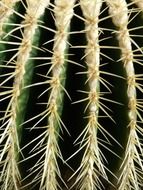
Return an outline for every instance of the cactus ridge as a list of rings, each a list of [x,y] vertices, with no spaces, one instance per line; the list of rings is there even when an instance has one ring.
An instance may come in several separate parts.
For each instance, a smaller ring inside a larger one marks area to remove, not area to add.
[[[142,127],[143,119],[143,97],[142,73],[143,59],[142,43],[143,33],[143,0],[137,0],[52,0],[0,0],[0,7],[0,128],[0,190],[36,189],[43,190],[73,189],[82,190],[100,190],[104,189],[115,190],[141,190],[143,186],[143,131]],[[66,148],[67,139],[72,140],[72,147]],[[70,156],[64,152],[72,150]],[[73,123],[71,114],[75,116],[75,120]],[[66,106],[66,102],[70,102],[70,106]],[[61,171],[64,166],[67,171]],[[26,140],[25,133],[30,139]],[[72,108],[75,112],[69,112]],[[64,120],[66,113],[68,117]],[[76,133],[72,132],[76,129]],[[77,112],[79,117],[76,117]]]

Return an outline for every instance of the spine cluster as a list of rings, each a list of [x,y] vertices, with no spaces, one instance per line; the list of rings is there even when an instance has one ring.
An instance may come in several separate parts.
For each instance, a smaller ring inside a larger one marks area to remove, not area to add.
[[[141,154],[142,153],[141,142],[138,136],[137,131],[141,130],[137,123],[137,116],[142,122],[142,116],[138,113],[138,108],[140,104],[137,100],[136,89],[139,88],[142,93],[142,89],[141,87],[136,81],[137,77],[135,73],[134,67],[135,61],[132,48],[132,43],[133,41],[130,36],[128,26],[128,10],[126,1],[122,0],[118,1],[112,1],[110,0],[108,1],[110,16],[111,14],[113,22],[117,28],[117,31],[116,31],[119,44],[119,47],[121,51],[121,60],[125,69],[127,78],[126,77],[127,85],[128,106],[129,112],[128,111],[129,123],[127,127],[130,129],[128,140],[126,147],[124,159],[121,168],[121,174],[119,178],[119,190],[126,189],[126,190],[130,188],[130,186],[134,187],[134,189],[139,189],[140,173],[143,169],[142,160],[138,150],[136,149],[139,149]]]
[[[19,15],[24,18],[24,19],[23,23],[19,26],[24,29],[23,30],[21,42],[17,45],[19,45],[17,53],[8,61],[7,65],[9,65],[13,64],[14,70],[14,72],[9,74],[10,75],[8,79],[2,82],[1,85],[4,85],[7,81],[13,77],[14,79],[13,85],[11,90],[6,91],[5,96],[5,98],[9,98],[10,96],[10,100],[8,105],[3,119],[4,123],[2,127],[4,130],[1,136],[0,141],[2,144],[4,141],[4,145],[1,151],[1,155],[0,159],[1,163],[5,157],[3,168],[1,175],[1,181],[3,181],[2,189],[6,190],[10,189],[14,189],[18,190],[20,185],[21,177],[18,168],[18,152],[20,152],[19,141],[19,136],[18,131],[20,126],[17,126],[17,114],[20,108],[19,102],[19,98],[21,94],[23,86],[24,88],[24,82],[25,69],[26,69],[32,48],[32,43],[33,37],[35,34],[36,29],[38,25],[38,20],[40,16],[44,13],[44,11],[48,4],[48,2],[42,1],[35,1],[27,0],[26,14],[24,15]],[[14,2],[10,2],[10,5],[15,3]],[[8,5],[6,6],[5,4],[2,6],[7,7]],[[12,11],[11,8],[8,13]],[[10,43],[9,41],[5,43]],[[16,61],[13,60],[16,58]]]
[[[120,190],[141,190],[143,179],[143,152],[142,135],[143,131],[142,127],[143,119],[142,115],[143,109],[143,99],[137,98],[143,95],[143,85],[141,84],[143,73],[137,71],[137,66],[141,67],[143,54],[142,48],[134,39],[134,37],[143,37],[143,34],[130,34],[133,32],[143,28],[142,26],[131,28],[129,25],[131,21],[143,11],[143,0],[77,0],[0,0],[0,103],[3,109],[0,108],[0,190],[14,190],[25,189],[38,184],[39,190],[54,190],[63,189],[59,181],[63,183],[66,189],[93,190],[103,189],[106,182],[109,188]],[[75,141],[79,146],[78,150],[65,160],[60,145],[59,147],[62,132],[65,131],[69,134],[68,128],[62,120],[64,94],[72,101],[65,87],[67,70],[69,63],[77,65],[81,65],[81,63],[76,62],[69,52],[69,47],[71,52],[76,48],[84,48],[84,55],[81,59],[82,65],[85,70],[78,73],[86,75],[85,83],[88,90],[78,90],[87,97],[72,103],[86,103],[85,110],[78,110],[83,113],[83,119],[86,123]],[[111,95],[113,86],[110,81],[109,77],[113,77],[115,81],[119,78],[124,81],[126,88],[127,107],[128,133],[126,145],[123,149],[122,159],[114,152],[109,147],[113,141],[113,146],[121,147],[120,143],[111,135],[106,126],[100,124],[99,118],[103,117],[109,119],[116,125],[110,111],[112,111],[108,105],[113,103],[121,106],[122,102],[107,98]],[[46,85],[39,97],[43,96],[45,109],[36,115],[26,121],[25,116],[27,100],[29,96],[29,91],[36,86],[41,86]],[[80,151],[84,153],[80,157],[80,164],[69,179],[69,181],[74,178],[73,183],[70,188],[63,178],[59,162],[69,167],[68,161],[78,155]],[[41,134],[37,134],[36,138],[23,147],[21,146],[22,127],[34,120],[38,120],[35,124],[31,126],[31,130],[40,129]],[[113,174],[108,165],[108,160],[102,151],[104,148],[118,157],[119,170]],[[104,58],[110,62],[109,65],[113,68],[112,63],[118,61],[125,74],[125,77],[107,71],[101,70],[101,66],[105,65]],[[24,180],[18,164],[35,157],[37,160],[35,166],[30,166],[28,175]],[[31,84],[32,76],[32,69],[40,67],[41,72],[43,67],[47,69],[44,74],[38,73],[43,80]],[[80,36],[82,34],[85,38],[85,45],[72,46],[71,34]],[[115,61],[105,53],[102,49],[117,50],[121,59]],[[72,31],[71,28],[74,22],[74,18],[81,19],[84,24],[84,29]],[[23,150],[27,147],[31,146],[35,143],[29,155],[25,159],[23,156]],[[112,21],[111,28],[107,26],[102,28],[99,23],[106,20]],[[41,30],[46,35],[44,44],[39,47],[40,35]],[[112,45],[108,45],[103,46],[101,42],[109,39],[112,41]],[[114,33],[119,44],[116,46],[113,39]],[[102,37],[104,33],[109,33],[113,36]],[[27,178],[32,179],[28,184],[24,184]],[[52,32],[54,37],[50,40],[48,35]],[[52,16],[52,21],[46,16],[50,13]],[[76,7],[80,9],[79,14],[75,12]],[[110,181],[110,175],[115,179],[115,181]],[[43,58],[39,56],[42,51]],[[49,21],[54,23],[47,25]],[[38,67],[34,64],[38,61]],[[43,120],[44,126],[40,126]],[[131,18],[132,12],[134,16]],[[43,60],[46,61],[43,65]],[[48,46],[49,43],[53,45]]]
[[[87,44],[85,48],[85,61],[87,65],[87,80],[89,87],[89,92],[84,92],[89,96],[87,97],[88,103],[86,109],[88,109],[88,123],[86,127],[85,126],[86,132],[85,130],[86,137],[85,134],[81,142],[81,143],[83,147],[86,146],[84,155],[83,156],[80,167],[79,168],[79,174],[77,178],[76,183],[79,182],[79,189],[84,189],[88,190],[89,189],[93,190],[94,189],[98,186],[100,186],[100,181],[99,177],[101,174],[104,178],[108,179],[107,178],[104,166],[98,144],[97,132],[100,127],[99,123],[98,122],[98,115],[100,104],[99,100],[101,92],[100,93],[99,84],[100,78],[99,74],[100,74],[99,68],[100,62],[100,52],[99,39],[100,31],[98,26],[99,20],[100,10],[102,5],[102,1],[100,0],[95,1],[93,0],[91,1],[81,0],[80,3],[81,8],[84,16],[85,26],[85,30],[86,34]]]
[[[62,104],[62,97],[63,92],[67,93],[64,86],[64,82],[66,67],[67,63],[65,54],[68,46],[68,41],[70,22],[73,15],[73,9],[75,0],[67,1],[69,0],[56,0],[53,6],[54,18],[56,27],[54,40],[54,44],[52,53],[51,62],[50,61],[51,66],[47,73],[51,73],[50,77],[47,75],[44,77],[48,80],[44,81],[51,86],[47,89],[49,92],[49,97],[46,104],[46,109],[44,113],[42,113],[44,119],[46,116],[48,121],[46,128],[46,132],[43,133],[42,142],[47,139],[44,145],[44,151],[45,149],[44,157],[44,161],[41,165],[39,174],[36,177],[36,179],[39,179],[39,175],[41,176],[40,187],[41,190],[57,190],[58,186],[56,175],[61,179],[61,174],[57,162],[58,157],[64,162],[57,142],[59,137],[59,133],[63,126],[65,128],[64,124],[60,117],[61,113],[59,111]],[[43,159],[40,158],[39,162]],[[41,149],[38,151],[41,152]]]

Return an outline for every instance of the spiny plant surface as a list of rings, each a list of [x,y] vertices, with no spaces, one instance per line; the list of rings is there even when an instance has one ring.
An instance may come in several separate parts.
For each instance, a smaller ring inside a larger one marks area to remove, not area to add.
[[[69,189],[74,190],[139,190],[143,189],[143,109],[143,17],[143,0],[137,0],[16,0],[0,0],[0,190],[7,190],[35,189],[42,190],[64,190]]]

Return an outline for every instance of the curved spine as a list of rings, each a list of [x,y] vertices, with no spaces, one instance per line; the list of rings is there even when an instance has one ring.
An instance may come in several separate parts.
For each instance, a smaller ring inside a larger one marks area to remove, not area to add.
[[[13,86],[11,92],[10,90],[11,96],[11,98],[7,107],[6,112],[4,118],[4,131],[2,135],[1,134],[0,142],[2,143],[6,140],[6,141],[0,155],[0,162],[3,162],[4,157],[6,156],[1,177],[3,182],[2,189],[5,190],[18,190],[20,185],[21,176],[18,167],[18,155],[20,151],[20,134],[17,132],[20,130],[20,126],[16,124],[18,119],[17,116],[20,108],[19,101],[20,96],[22,92],[22,88],[24,87],[24,77],[26,74],[26,68],[28,65],[29,56],[32,50],[32,45],[33,37],[35,34],[36,29],[38,25],[38,20],[39,18],[43,13],[49,2],[43,0],[39,1],[27,0],[26,15],[24,16],[25,20],[23,21],[22,25],[24,25],[24,30],[22,34],[22,40],[19,46],[17,54],[15,54],[9,62],[9,64],[14,60],[12,59],[16,58],[15,65],[15,69],[13,74],[12,75],[14,78]]]
[[[139,152],[141,152],[142,154],[141,142],[137,132],[141,130],[137,123],[137,117],[139,117],[142,122],[142,118],[139,113],[137,109],[138,109],[139,102],[137,102],[137,98],[136,91],[138,87],[140,88],[137,83],[136,81],[136,77],[134,67],[134,57],[132,47],[132,40],[130,37],[128,26],[128,11],[127,4],[125,0],[117,0],[113,1],[111,0],[107,0],[107,2],[109,6],[109,12],[112,18],[113,22],[117,28],[117,36],[119,43],[119,47],[121,51],[121,60],[123,63],[124,68],[126,72],[127,91],[128,101],[128,109],[129,109],[128,113],[129,123],[127,127],[129,128],[129,134],[125,151],[123,162],[121,166],[121,172],[120,176],[118,180],[119,187],[117,188],[120,190],[125,190],[134,189],[138,190],[141,188],[139,187],[140,181],[140,174],[141,170],[143,173],[143,168],[142,159]]]
[[[17,2],[21,0],[1,0],[0,3],[1,7],[0,5],[0,36],[4,33],[3,28],[5,25],[5,21],[6,23],[9,18],[10,16],[11,15],[13,14],[13,9]]]
[[[13,21],[14,23],[14,18],[16,18],[16,15],[14,13],[14,9],[17,7],[19,0],[1,0],[0,3],[0,41],[1,39],[0,44],[0,73],[4,64],[4,61],[6,56],[5,52],[7,51],[7,45],[4,43],[3,45],[2,41],[7,41],[9,40],[9,36],[6,37],[8,38],[5,38],[8,31],[12,30],[11,29],[8,25],[9,24],[13,24]],[[15,26],[13,25],[13,29]]]
[[[100,178],[101,176],[105,179],[108,180],[105,169],[101,153],[99,148],[99,144],[97,134],[98,129],[101,127],[98,121],[98,114],[100,106],[100,101],[99,101],[101,93],[99,88],[100,78],[100,73],[99,69],[100,61],[100,48],[99,41],[100,29],[98,25],[99,21],[100,10],[102,5],[102,0],[91,0],[90,2],[86,0],[80,0],[80,5],[84,16],[85,24],[85,30],[87,42],[85,49],[85,61],[87,65],[87,80],[89,88],[89,92],[87,92],[88,98],[87,96],[88,103],[87,107],[88,109],[88,123],[83,133],[88,135],[84,136],[81,142],[81,147],[85,146],[85,150],[84,154],[82,158],[81,164],[78,169],[79,173],[75,183],[78,184],[80,190],[94,190],[102,187]]]
[[[51,60],[51,66],[48,72],[52,76],[45,76],[47,80],[44,82],[51,86],[46,90],[49,91],[49,96],[48,100],[46,104],[46,110],[40,115],[44,116],[41,118],[47,118],[47,126],[45,126],[46,131],[43,133],[41,142],[42,146],[44,146],[43,150],[45,150],[44,154],[39,160],[35,166],[35,168],[37,164],[40,171],[37,176],[36,174],[35,180],[40,180],[40,190],[57,190],[59,186],[57,179],[57,175],[62,180],[59,168],[57,162],[58,156],[64,163],[58,144],[59,133],[61,129],[62,131],[62,127],[65,127],[60,117],[61,113],[62,102],[63,92],[67,93],[64,87],[65,74],[67,62],[65,58],[65,53],[67,49],[68,45],[68,41],[70,22],[73,15],[73,9],[75,0],[56,0],[55,3],[50,5],[53,6],[54,17],[56,28],[55,32],[54,43]],[[40,162],[43,158],[44,161]],[[42,150],[40,148],[39,152]],[[38,155],[38,150],[37,153]]]

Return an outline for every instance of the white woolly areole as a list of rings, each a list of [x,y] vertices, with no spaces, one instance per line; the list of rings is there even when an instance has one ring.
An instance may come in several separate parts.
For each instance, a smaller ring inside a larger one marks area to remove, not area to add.
[[[72,17],[74,13],[73,12],[73,8],[75,1],[76,0],[69,0],[71,1],[65,0],[56,0],[55,3],[54,11],[55,15],[55,24],[57,28],[53,50],[52,65],[54,65],[53,69],[52,70],[53,79],[56,78],[60,85],[60,75],[63,69],[63,65],[65,61],[64,59],[65,57],[65,51],[67,46],[68,30],[70,23]],[[59,90],[59,86],[57,86],[58,88],[55,88],[55,91],[58,91],[53,93],[53,97],[56,98],[58,98],[57,97]]]
[[[46,151],[43,170],[41,183],[40,185],[40,189],[51,190],[57,190],[58,188],[57,189],[58,184],[56,180],[56,176],[57,174],[60,178],[60,172],[56,173],[56,170],[59,170],[56,161],[56,157],[61,157],[59,148],[57,144],[57,129],[55,126],[56,121],[58,126],[61,121],[59,117],[58,119],[59,112],[58,114],[58,107],[60,104],[59,100],[61,95],[61,91],[63,90],[62,83],[62,73],[66,66],[65,65],[66,61],[65,60],[65,51],[67,47],[68,43],[67,44],[69,34],[68,30],[69,28],[71,19],[74,13],[73,14],[73,9],[75,1],[76,0],[55,0],[55,4],[53,5],[54,9],[54,17],[56,28],[54,39],[53,54],[51,60],[51,69],[50,90],[50,95],[47,104],[47,110],[49,114],[48,117],[48,137],[46,147]],[[51,151],[48,150],[51,149]]]
[[[14,88],[17,89],[17,94],[15,95],[19,95],[20,94],[19,89],[20,91],[20,85],[23,78],[23,76],[25,73],[25,63],[26,65],[29,58],[29,55],[32,49],[32,43],[33,37],[38,26],[38,21],[39,17],[43,14],[49,2],[49,0],[46,1],[46,3],[44,3],[44,0],[36,1],[31,0],[27,0],[28,6],[26,10],[25,19],[22,23],[26,24],[24,28],[23,37],[22,42],[19,48],[19,52],[18,54],[16,63],[17,67],[17,74],[15,78],[15,81],[19,81],[18,83],[16,82]],[[14,106],[16,106],[15,104]]]
[[[98,125],[98,121],[99,99],[99,73],[100,55],[99,34],[100,29],[98,25],[99,20],[100,10],[103,1],[101,0],[80,0],[80,4],[85,21],[85,30],[86,38],[87,42],[85,50],[85,61],[87,65],[87,74],[89,89],[88,100],[89,104],[88,103],[89,113],[89,118],[87,126],[87,135],[88,133],[87,143],[88,151],[86,151],[81,164],[81,172],[78,177],[77,182],[79,180],[80,185],[80,189],[88,189],[92,190],[96,189],[96,184],[98,184],[99,178],[98,180],[98,175],[94,170],[94,166],[95,164],[98,169],[99,175],[101,174],[106,180],[108,178],[106,174],[100,153],[100,151],[98,145],[97,133]],[[82,172],[83,167],[84,171]],[[85,138],[83,141],[85,142]]]
[[[49,4],[50,0],[27,0],[28,7],[27,11],[27,15],[28,14],[32,16],[32,14],[34,18],[38,18],[44,13],[45,9]]]
[[[5,183],[11,183],[11,177],[13,177],[13,184],[11,185],[12,189],[18,189],[18,183],[15,182],[20,179],[20,177],[17,165],[17,161],[15,155],[15,149],[18,148],[19,150],[19,142],[16,127],[17,126],[16,119],[18,104],[18,99],[21,92],[21,90],[23,83],[25,71],[25,67],[28,62],[29,56],[32,49],[33,36],[35,35],[36,28],[38,27],[37,23],[39,18],[44,12],[44,11],[47,6],[47,4],[43,6],[39,1],[35,1],[38,3],[36,3],[32,0],[28,0],[27,3],[28,3],[28,7],[26,7],[26,12],[25,16],[23,16],[24,20],[22,24],[24,23],[25,24],[23,28],[23,38],[19,47],[16,56],[12,58],[18,57],[15,63],[14,80],[11,98],[9,105],[10,118],[9,119],[6,128],[8,127],[9,129],[9,134],[7,140],[9,144],[7,158],[8,159],[10,153],[11,155],[10,161],[6,169],[5,170],[9,172],[8,176],[6,180],[7,182]],[[5,146],[2,152],[4,152],[5,147],[7,148],[5,143]],[[11,59],[9,62],[12,61]],[[11,167],[10,172],[9,170]],[[49,2],[48,0],[47,3]]]
[[[73,13],[73,6],[75,2],[75,0],[55,0],[55,6],[56,4],[54,11],[56,14],[56,23],[55,23],[57,27],[60,27],[61,25],[66,27],[67,25],[68,27],[71,17],[72,19]]]
[[[17,2],[21,0],[1,0],[0,3],[0,35],[2,35],[3,31],[3,24],[8,20],[10,15],[13,14],[13,9],[16,3]]]
[[[99,29],[98,24],[99,20],[100,10],[102,4],[102,0],[90,1],[90,2],[86,0],[81,0],[80,2],[83,13],[84,16],[86,20],[85,25],[86,25],[86,29],[87,45],[85,52],[86,56],[86,61],[88,69],[89,84],[90,92],[94,92],[96,96],[97,93],[98,94],[97,90],[99,86],[99,72],[100,56],[99,37]],[[89,110],[92,112],[96,112],[97,114],[98,106],[98,96],[97,99],[90,99],[91,102],[89,106]]]
[[[117,27],[121,27],[125,25],[127,25],[128,21],[128,17],[127,12],[128,14],[127,4],[125,0],[106,0],[109,5],[109,12],[112,17],[113,22],[117,24],[116,25]]]
[[[117,26],[119,28],[117,34],[117,35],[119,42],[119,46],[121,50],[122,54],[122,60],[124,64],[125,69],[127,74],[128,92],[127,91],[130,102],[130,98],[136,98],[135,78],[135,74],[133,62],[133,55],[131,41],[129,33],[127,28],[128,22],[128,13],[127,4],[125,0],[117,0],[111,1],[113,0],[107,0],[109,7],[109,11],[112,16],[113,21],[116,27]]]
[[[102,0],[89,0],[91,1],[87,0],[80,0],[80,4],[82,9],[84,10],[83,13],[86,19],[92,19],[90,18],[97,19],[98,19],[100,11],[100,9],[102,4]]]
[[[135,189],[139,189],[138,182],[140,181],[140,171],[143,167],[142,163],[141,158],[137,150],[137,146],[142,152],[141,148],[141,144],[139,138],[137,134],[137,118],[138,110],[137,112],[136,87],[136,79],[133,62],[133,53],[131,41],[129,33],[127,26],[129,21],[128,20],[128,10],[127,8],[128,6],[125,0],[107,0],[109,6],[109,10],[111,17],[112,15],[113,22],[117,28],[117,37],[119,42],[119,46],[121,51],[121,59],[124,65],[127,77],[127,81],[128,89],[127,87],[128,105],[128,112],[129,122],[128,126],[130,130],[127,144],[125,152],[125,156],[122,165],[121,170],[122,168],[122,172],[119,178],[119,188],[117,189],[121,190],[128,189],[130,185],[131,186]],[[137,165],[134,165],[136,161]],[[135,171],[139,171],[139,172],[135,172]]]

